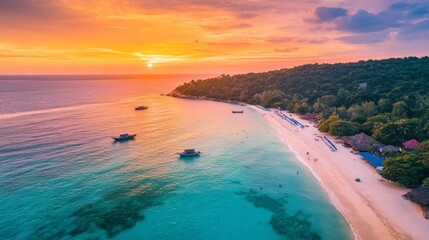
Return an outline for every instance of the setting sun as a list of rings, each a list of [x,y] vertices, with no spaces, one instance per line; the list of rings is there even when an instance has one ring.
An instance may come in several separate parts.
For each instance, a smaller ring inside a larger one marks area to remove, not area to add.
[[[147,66],[150,68],[152,68],[153,67],[153,63],[149,62],[148,64],[147,62]]]
[[[311,63],[330,63],[393,57],[422,56],[427,55],[428,33],[425,27],[425,4],[391,5],[377,1],[359,1],[343,4],[339,1],[260,1],[240,1],[233,3],[218,1],[211,2],[186,0],[182,1],[172,0],[165,4],[146,0],[133,1],[127,0],[119,6],[117,0],[93,1],[70,0],[52,1],[0,1],[0,22],[7,23],[0,26],[0,74],[63,74],[79,72],[92,74],[101,73],[144,73],[150,66],[147,59],[153,64],[161,63],[153,73],[213,73],[218,74],[243,73],[251,71],[265,71]],[[145,62],[147,68],[141,68],[141,61]],[[365,24],[367,19],[377,24]],[[419,9],[424,12],[418,14]]]

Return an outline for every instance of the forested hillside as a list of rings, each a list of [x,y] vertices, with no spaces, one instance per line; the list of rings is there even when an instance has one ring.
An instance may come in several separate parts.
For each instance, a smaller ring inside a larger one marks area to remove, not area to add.
[[[174,92],[188,95],[226,100],[235,100],[253,104],[258,104],[268,107],[279,107],[296,113],[317,112],[322,121],[321,130],[336,135],[352,135],[362,131],[372,136],[383,143],[397,145],[406,140],[414,138],[420,141],[429,139],[429,57],[409,57],[381,60],[371,60],[352,63],[330,64],[310,64],[292,68],[260,73],[252,73],[236,75],[224,75],[214,78],[203,80],[194,80],[177,87]]]
[[[400,183],[406,186],[416,187],[422,185],[429,185],[429,57],[418,58],[414,57],[400,59],[395,59],[360,61],[355,63],[333,64],[312,64],[292,68],[260,73],[252,73],[232,76],[226,75],[211,79],[192,81],[178,87],[172,94],[186,95],[196,97],[240,101],[252,104],[258,104],[268,107],[277,107],[301,114],[309,112],[318,114],[320,121],[319,130],[337,136],[353,135],[360,132],[364,132],[384,144],[390,144],[402,147],[400,143],[414,138],[424,143],[414,151],[389,154],[383,164],[384,168],[382,175],[386,178]]]

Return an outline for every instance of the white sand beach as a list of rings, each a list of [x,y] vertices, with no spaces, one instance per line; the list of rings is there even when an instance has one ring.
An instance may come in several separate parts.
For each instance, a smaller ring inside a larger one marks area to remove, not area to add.
[[[393,182],[384,181],[374,168],[365,161],[340,144],[335,144],[338,149],[334,153],[323,140],[315,141],[316,136],[326,135],[332,142],[334,138],[320,132],[307,121],[299,118],[294,114],[290,115],[305,125],[310,126],[303,129],[295,127],[272,112],[269,112],[253,107],[262,114],[278,132],[279,137],[291,151],[295,153],[297,159],[309,168],[313,174],[328,194],[332,202],[343,215],[351,226],[357,239],[384,239],[413,239],[420,240],[429,239],[429,220],[424,219],[420,213],[420,207],[402,197],[409,189],[399,186]],[[354,178],[360,178],[362,182],[356,182]]]

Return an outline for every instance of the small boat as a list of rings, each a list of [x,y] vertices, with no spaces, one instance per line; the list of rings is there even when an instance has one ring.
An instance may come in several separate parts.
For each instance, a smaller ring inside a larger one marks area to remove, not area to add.
[[[122,134],[117,137],[111,137],[116,141],[125,141],[135,139],[136,135],[137,134],[128,135],[130,134]]]
[[[232,110],[232,113],[242,113],[245,111],[241,110]]]
[[[199,151],[195,151],[195,149],[186,149],[182,152],[178,152],[177,154],[181,156],[179,157],[187,157],[198,156],[202,153]]]
[[[148,106],[139,106],[135,107],[136,112],[138,110],[143,110],[148,109]]]

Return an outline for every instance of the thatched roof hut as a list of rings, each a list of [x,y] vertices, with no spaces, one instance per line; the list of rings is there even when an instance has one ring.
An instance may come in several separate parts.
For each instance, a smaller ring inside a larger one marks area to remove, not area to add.
[[[412,139],[408,141],[407,141],[401,144],[407,149],[412,150],[416,148],[420,145],[420,141],[419,143],[416,139]]]
[[[381,147],[383,145],[382,144],[364,133],[360,133],[353,136],[346,136],[342,137],[346,144],[348,144],[358,151],[367,152],[371,150],[373,148],[377,149]]]
[[[425,218],[429,219],[429,186],[423,186],[416,189],[414,189],[407,193],[403,195],[404,198],[409,200],[420,205],[422,207]]]

